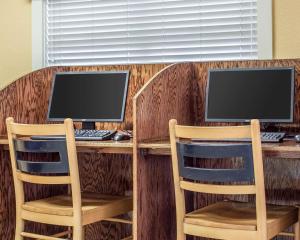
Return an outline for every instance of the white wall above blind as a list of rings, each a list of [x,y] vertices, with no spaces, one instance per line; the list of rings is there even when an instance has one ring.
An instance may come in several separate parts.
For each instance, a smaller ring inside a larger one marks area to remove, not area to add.
[[[191,61],[242,59],[258,59],[257,21],[258,17],[257,0],[45,0],[45,50],[45,65],[89,65],[112,64],[153,63]]]

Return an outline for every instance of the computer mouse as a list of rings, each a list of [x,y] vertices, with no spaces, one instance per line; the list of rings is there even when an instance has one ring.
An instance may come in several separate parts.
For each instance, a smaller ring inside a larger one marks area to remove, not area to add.
[[[120,132],[119,132],[115,134],[113,138],[114,141],[116,141],[129,140],[130,138],[130,136],[128,134]]]
[[[296,134],[294,138],[297,143],[300,143],[300,134],[297,135]]]

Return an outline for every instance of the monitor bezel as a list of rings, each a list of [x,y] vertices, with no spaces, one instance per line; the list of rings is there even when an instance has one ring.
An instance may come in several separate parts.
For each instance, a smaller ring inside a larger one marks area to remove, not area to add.
[[[74,71],[70,72],[58,72],[54,73],[52,80],[52,84],[51,91],[48,104],[47,121],[53,122],[54,121],[64,121],[65,118],[56,118],[50,117],[50,111],[52,104],[52,100],[55,84],[57,74],[58,75],[63,75],[82,74],[88,75],[91,74],[108,74],[125,73],[126,75],[124,93],[122,107],[121,118],[115,119],[92,119],[87,118],[83,119],[77,118],[72,118],[73,121],[80,122],[123,122],[124,120],[125,115],[126,103],[128,92],[128,86],[130,71],[128,70],[124,70],[120,71],[96,71],[78,72]]]
[[[294,118],[294,114],[295,82],[295,67],[272,67],[268,68],[264,67],[265,68],[237,68],[215,69],[208,69],[208,76],[207,83],[205,101],[206,99],[205,106],[205,122],[210,122],[231,123],[238,123],[249,122],[252,120],[250,119],[240,119],[212,118],[208,118],[208,95],[209,91],[210,75],[212,72],[231,71],[256,71],[277,70],[290,70],[291,72],[291,99],[290,106],[291,104],[290,114],[290,118],[288,119],[258,119],[260,122],[265,123],[293,123]]]

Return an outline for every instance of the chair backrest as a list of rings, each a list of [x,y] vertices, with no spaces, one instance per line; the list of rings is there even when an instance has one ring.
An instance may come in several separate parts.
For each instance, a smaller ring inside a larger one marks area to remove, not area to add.
[[[71,185],[74,214],[81,219],[81,195],[77,155],[74,135],[73,122],[71,119],[66,119],[63,124],[19,124],[14,122],[13,118],[7,118],[6,121],[12,170],[13,174],[15,188],[17,212],[21,210],[21,206],[24,202],[24,195],[23,182],[38,184],[67,184]],[[28,160],[24,157],[24,153],[59,153],[59,161],[32,161]],[[65,140],[31,140],[30,136],[46,136],[49,135],[61,135],[65,136]]]
[[[177,218],[177,231],[181,231],[180,230],[185,213],[185,204],[184,191],[189,191],[214,194],[226,194],[235,195],[252,194],[256,195],[257,230],[262,237],[266,234],[266,210],[262,153],[260,135],[260,126],[258,120],[252,120],[250,125],[246,126],[214,127],[203,127],[185,126],[177,125],[177,121],[173,119],[169,122],[172,156],[173,176],[174,180]],[[198,168],[194,166],[188,166],[186,163],[186,158],[210,159],[223,158],[236,158],[234,157],[242,158],[244,163],[242,168],[228,168],[224,169],[206,168]],[[251,140],[249,143],[231,143],[219,142],[225,139],[242,139],[247,138]],[[205,140],[199,142],[191,140],[200,139]],[[226,184],[230,182],[235,184]]]

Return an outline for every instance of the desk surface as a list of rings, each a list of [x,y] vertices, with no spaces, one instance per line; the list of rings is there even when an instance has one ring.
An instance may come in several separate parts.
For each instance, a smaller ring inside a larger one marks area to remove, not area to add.
[[[105,153],[128,154],[132,154],[133,150],[133,144],[132,140],[127,140],[118,142],[114,141],[76,141],[76,144],[78,152],[90,152]],[[280,143],[263,143],[262,146],[264,156],[267,157],[281,158],[300,159],[300,143],[295,143],[297,142],[291,140],[287,140]],[[152,140],[150,141],[145,141],[138,144],[138,148],[146,152],[144,154],[159,155],[171,155],[170,144],[168,140]],[[7,138],[3,135],[0,139],[0,145],[4,145],[4,148],[7,148],[8,142]]]
[[[110,140],[111,141],[76,141],[76,145],[78,153],[79,152],[93,152],[102,153],[131,154],[133,153],[133,145],[132,140],[128,140],[120,141],[119,142]],[[4,145],[4,147],[6,150],[8,146],[8,140],[6,136],[0,136],[0,145]]]
[[[300,143],[296,143],[296,142],[291,140],[287,140],[280,143],[262,143],[262,147],[263,153],[265,157],[284,158],[296,159],[300,158]],[[171,154],[170,147],[170,142],[167,140],[160,141],[145,141],[137,145],[139,149],[143,149],[146,153],[146,154],[159,155],[169,155]]]

